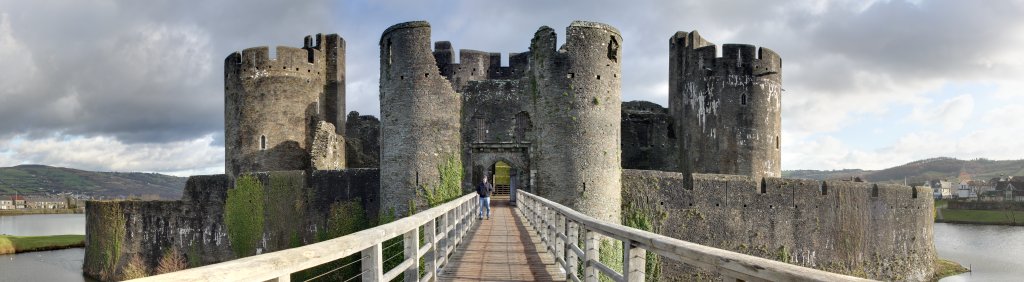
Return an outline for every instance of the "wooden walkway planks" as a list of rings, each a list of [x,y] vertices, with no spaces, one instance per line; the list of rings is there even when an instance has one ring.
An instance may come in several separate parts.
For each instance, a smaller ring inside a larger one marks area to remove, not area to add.
[[[507,197],[496,197],[491,199],[492,217],[488,220],[480,220],[478,226],[468,234],[467,238],[451,258],[439,277],[441,281],[565,281],[565,277],[550,254],[544,248],[534,229],[527,224],[517,209],[509,206]]]

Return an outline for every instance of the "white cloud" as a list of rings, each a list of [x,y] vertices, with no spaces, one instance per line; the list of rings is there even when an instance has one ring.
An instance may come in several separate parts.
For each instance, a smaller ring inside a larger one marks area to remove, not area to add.
[[[56,134],[40,138],[30,138],[26,136],[17,136],[0,142],[7,151],[0,152],[0,165],[8,166],[22,164],[40,164],[98,171],[135,171],[168,173],[178,175],[185,175],[189,173],[223,173],[224,155],[222,147],[210,145],[213,140],[213,135],[207,135],[196,139],[164,143],[139,143],[127,144],[108,136],[81,137]]]
[[[924,124],[933,124],[937,123],[945,130],[957,130],[963,128],[973,113],[974,109],[974,98],[970,95],[959,95],[943,102],[937,105],[933,103],[927,103],[914,107],[907,119]]]

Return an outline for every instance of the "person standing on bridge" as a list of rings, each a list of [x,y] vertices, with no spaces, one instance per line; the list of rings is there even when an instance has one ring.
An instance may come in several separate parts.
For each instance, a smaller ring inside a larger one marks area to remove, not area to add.
[[[493,185],[488,182],[488,176],[484,175],[481,183],[477,187],[477,192],[480,198],[479,219],[484,219],[484,212],[486,208],[486,218],[489,219],[491,214],[490,203],[490,197],[494,190]]]

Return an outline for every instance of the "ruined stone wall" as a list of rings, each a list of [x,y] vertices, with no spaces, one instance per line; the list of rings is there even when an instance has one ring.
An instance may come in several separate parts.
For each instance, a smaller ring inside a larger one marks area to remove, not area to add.
[[[898,280],[921,281],[929,279],[932,273],[935,256],[933,241],[932,213],[933,203],[926,188],[915,188],[899,185],[772,178],[759,181],[752,177],[733,175],[694,174],[690,183],[680,173],[634,170],[623,170],[623,213],[635,221],[650,221],[660,234],[695,243],[823,270],[882,280]],[[662,260],[662,277],[684,280],[688,277],[704,280],[710,279],[709,275],[669,260]]]
[[[380,42],[381,54],[380,63],[381,147],[381,192],[380,201],[385,211],[393,209],[398,215],[407,215],[414,204],[421,211],[427,206],[422,197],[415,196],[423,189],[432,189],[440,184],[439,166],[447,157],[461,155],[460,134],[461,99],[452,86],[439,72],[431,49],[430,28],[428,22],[409,22],[391,26],[382,34]]]
[[[379,168],[380,148],[380,122],[377,117],[370,115],[360,115],[356,110],[349,113],[346,122],[345,151],[346,167],[351,168]]]
[[[344,40],[335,34],[327,35],[317,35],[315,46],[312,37],[307,37],[303,48],[277,46],[275,58],[271,58],[268,47],[256,47],[233,53],[225,59],[225,134],[226,172],[230,177],[243,172],[310,169],[309,149],[312,144],[318,121],[325,121],[335,126],[335,132],[339,137],[344,135]],[[343,161],[343,149],[337,153]]]
[[[86,257],[83,268],[85,274],[103,280],[119,280],[121,271],[133,256],[139,256],[147,270],[153,271],[162,257],[173,249],[182,254],[191,267],[231,260],[240,257],[232,248],[230,224],[226,220],[227,214],[240,211],[260,218],[262,229],[249,237],[258,239],[255,249],[247,250],[248,255],[264,253],[313,243],[324,239],[324,229],[332,215],[331,211],[339,202],[356,201],[362,206],[366,217],[375,219],[380,209],[378,203],[379,169],[350,169],[338,171],[314,171],[311,176],[304,171],[283,171],[252,174],[260,184],[258,188],[262,197],[262,210],[257,210],[249,203],[232,206],[229,192],[235,185],[226,175],[190,176],[181,201],[87,201],[86,206]]]
[[[722,57],[716,57],[717,47],[704,39],[695,31],[690,33],[679,32],[670,39],[669,106],[676,123],[680,154],[679,168],[686,175],[693,173],[713,173],[747,175],[758,177],[781,177],[781,59],[774,51],[749,45],[733,44],[723,44]]]
[[[621,117],[622,169],[635,169],[669,171],[678,171],[677,142],[675,134],[674,122],[667,109],[657,104],[646,101],[632,101],[623,103]]]
[[[529,92],[535,104],[534,129],[537,149],[535,187],[537,194],[586,214],[616,223],[620,222],[619,200],[620,196],[620,168],[621,94],[620,75],[622,56],[621,48],[622,38],[616,28],[598,23],[575,21],[566,30],[566,44],[556,50],[556,33],[550,27],[542,27],[535,33],[530,49]]]

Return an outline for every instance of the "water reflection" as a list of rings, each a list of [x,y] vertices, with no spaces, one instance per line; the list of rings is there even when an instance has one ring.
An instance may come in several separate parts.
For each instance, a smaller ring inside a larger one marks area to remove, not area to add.
[[[0,281],[95,281],[83,276],[81,268],[83,263],[84,253],[84,248],[75,248],[71,249],[39,252],[25,253],[13,255],[0,255]]]
[[[972,268],[973,272],[963,274],[942,279],[941,282],[960,281],[1024,281],[1024,227],[971,225],[936,223],[934,227],[935,243],[939,257],[952,260]]]
[[[44,235],[85,234],[85,219],[84,214],[44,214],[40,215],[0,216],[0,234],[5,234],[21,236],[40,236]]]

